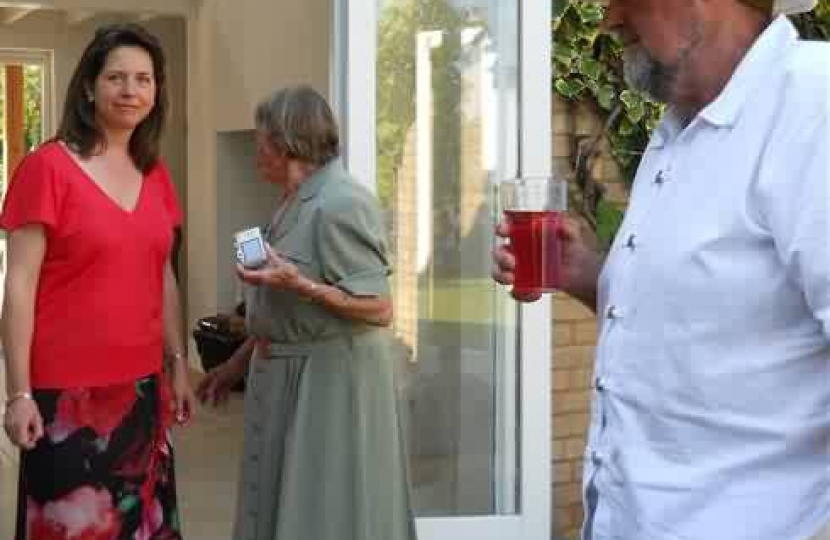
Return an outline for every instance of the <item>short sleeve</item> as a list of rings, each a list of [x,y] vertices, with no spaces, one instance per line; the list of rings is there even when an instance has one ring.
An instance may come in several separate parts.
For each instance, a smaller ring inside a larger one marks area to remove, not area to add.
[[[28,155],[16,169],[6,195],[0,217],[0,228],[10,232],[26,225],[42,224],[51,230],[59,224],[61,210],[67,187],[66,183],[47,148],[41,148]]]
[[[791,131],[784,134],[777,148],[789,148],[786,152],[780,151],[765,163],[759,184],[760,206],[764,222],[771,232],[778,252],[790,279],[800,287],[808,304],[816,317],[822,323],[826,337],[830,340],[830,252],[830,164],[827,150],[830,139],[830,125],[826,114],[820,115],[811,123],[794,124]]]
[[[173,184],[169,170],[164,162],[159,161],[159,177],[161,184],[161,192],[164,206],[168,213],[173,224],[174,228],[181,226],[183,218],[183,216],[174,185]]]
[[[372,194],[357,191],[352,195],[345,197],[338,197],[336,202],[323,208],[318,226],[317,242],[323,277],[328,283],[356,296],[388,296],[390,292],[388,277],[391,273],[388,259],[383,225],[379,208]]]

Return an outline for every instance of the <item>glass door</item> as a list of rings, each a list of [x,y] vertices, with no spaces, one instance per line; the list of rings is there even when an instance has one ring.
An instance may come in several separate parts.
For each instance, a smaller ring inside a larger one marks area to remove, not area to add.
[[[518,0],[365,0],[337,3],[333,96],[344,124],[345,154],[350,170],[376,192],[385,211],[392,258],[400,402],[404,413],[415,511],[422,540],[549,540],[550,510],[549,305],[544,302],[521,310],[490,278],[493,226],[499,215],[494,192],[500,180],[522,174],[547,173],[550,162],[549,3]]]

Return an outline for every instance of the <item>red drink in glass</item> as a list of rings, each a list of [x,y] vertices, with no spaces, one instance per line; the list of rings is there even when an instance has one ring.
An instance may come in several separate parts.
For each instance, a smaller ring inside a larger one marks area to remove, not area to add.
[[[534,294],[552,292],[562,285],[562,256],[559,229],[561,225],[561,214],[555,211],[547,210],[536,211],[506,210],[505,214],[510,228],[510,244],[516,260],[514,292],[522,294]]]
[[[510,246],[516,260],[516,266],[514,270],[514,294],[529,295],[553,292],[562,286],[562,269],[563,261],[560,234],[567,197],[567,184],[549,176],[525,176],[502,181],[499,186],[500,203],[510,230]]]

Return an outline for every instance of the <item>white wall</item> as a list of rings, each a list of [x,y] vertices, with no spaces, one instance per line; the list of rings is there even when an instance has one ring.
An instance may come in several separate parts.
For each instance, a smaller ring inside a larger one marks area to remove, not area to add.
[[[309,84],[328,95],[331,39],[331,0],[213,0],[216,8],[216,38],[214,42],[214,57],[218,68],[215,87],[216,103],[222,105],[216,109],[216,129],[221,131],[253,129],[253,111],[258,102],[279,87],[301,83]]]
[[[191,89],[187,103],[188,109],[187,258],[187,320],[190,327],[199,318],[233,306],[234,283],[230,234],[254,220],[267,219],[274,199],[258,196],[259,190],[268,188],[257,183],[252,164],[253,139],[248,131],[253,128],[253,114],[256,103],[278,87],[307,82],[325,95],[329,93],[332,0],[204,0],[195,5],[188,22],[188,84]]]
[[[217,306],[219,311],[229,311],[235,306],[238,281],[235,274],[235,256],[232,245],[232,234],[246,228],[267,225],[276,206],[277,188],[259,179],[255,165],[255,139],[253,131],[237,131],[217,134],[217,229],[216,240]]]

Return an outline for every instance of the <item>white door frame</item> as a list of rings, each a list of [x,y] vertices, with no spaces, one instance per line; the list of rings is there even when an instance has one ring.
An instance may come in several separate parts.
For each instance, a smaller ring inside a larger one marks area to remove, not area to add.
[[[40,65],[43,71],[43,98],[42,121],[42,129],[44,136],[51,134],[56,123],[56,96],[54,90],[54,55],[51,50],[33,49],[0,48],[0,64],[23,65]]]
[[[551,469],[551,391],[549,369],[551,358],[551,302],[546,296],[540,302],[520,307],[518,349],[521,380],[520,487],[520,514],[511,516],[455,517],[417,519],[420,540],[549,540],[551,532],[552,484]],[[377,14],[376,0],[333,0],[332,100],[341,120],[344,145],[343,154],[350,171],[371,189],[375,189],[376,123],[375,101],[376,89]],[[552,14],[552,0],[517,0],[520,9],[519,78],[519,173],[525,175],[545,175],[551,172],[550,22]]]

